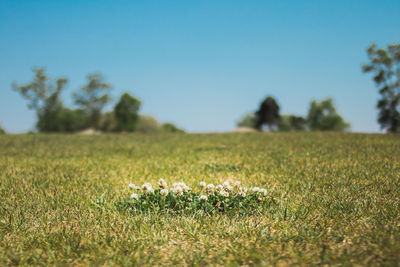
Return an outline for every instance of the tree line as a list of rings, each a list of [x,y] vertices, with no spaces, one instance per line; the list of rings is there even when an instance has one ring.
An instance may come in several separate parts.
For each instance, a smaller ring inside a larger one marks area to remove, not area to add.
[[[160,124],[152,117],[138,114],[142,102],[128,93],[123,94],[111,112],[104,112],[104,108],[111,100],[110,93],[111,87],[100,73],[95,73],[87,76],[87,83],[72,95],[74,102],[78,108],[74,109],[64,105],[60,95],[68,81],[66,78],[59,78],[53,83],[45,73],[45,68],[35,68],[33,81],[25,85],[20,85],[13,83],[12,88],[28,100],[28,107],[36,111],[37,119],[36,128],[41,132],[74,132],[90,128],[108,132],[130,132],[134,131],[151,132],[158,131],[183,132],[172,123]],[[341,131],[349,130],[350,126],[337,112],[331,98],[320,101],[313,100],[310,105],[308,113],[305,117],[289,114],[281,115],[279,106],[276,100],[271,97],[267,97],[256,112],[248,114],[236,124],[240,127],[250,127],[260,130],[264,129],[286,131],[320,130]],[[379,90],[380,98],[377,103],[378,115],[378,122],[382,129],[390,133],[400,133],[400,43],[398,44],[389,44],[386,49],[378,48],[374,43],[367,48],[368,62],[362,66],[363,73],[373,73],[373,80]],[[0,124],[0,134],[6,133]]]
[[[337,112],[333,102],[332,97],[319,102],[315,100],[312,101],[307,116],[305,117],[290,114],[280,115],[280,107],[274,97],[268,96],[262,102],[256,112],[246,114],[237,124],[238,127],[247,127],[259,130],[280,131],[304,131],[308,130],[317,131],[344,131],[350,129],[350,124],[343,119]]]
[[[53,82],[46,74],[44,68],[33,68],[34,76],[32,81],[25,85],[12,84],[12,88],[28,100],[28,107],[36,111],[37,119],[36,127],[39,132],[75,132],[87,129],[89,128],[106,132],[131,132],[135,131],[148,132],[162,131],[173,132],[184,132],[171,123],[167,123],[160,125],[157,120],[149,116],[140,115],[139,112],[141,105],[141,101],[127,93],[123,93],[111,112],[104,112],[104,108],[112,100],[110,93],[112,86],[108,83],[104,81],[104,77],[99,73],[91,74],[87,76],[87,83],[78,90],[74,92],[72,96],[74,103],[78,108],[74,109],[65,106],[61,98],[61,94],[68,81],[66,78],[58,78]]]

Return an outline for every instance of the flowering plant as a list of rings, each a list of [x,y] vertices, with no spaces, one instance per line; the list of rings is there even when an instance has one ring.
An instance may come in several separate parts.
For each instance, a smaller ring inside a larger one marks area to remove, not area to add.
[[[210,214],[215,213],[241,214],[258,213],[265,211],[269,206],[272,201],[272,198],[267,190],[259,187],[253,187],[249,189],[241,185],[239,181],[232,182],[227,181],[216,186],[200,181],[197,193],[183,182],[174,183],[169,187],[166,181],[161,178],[158,183],[158,188],[154,190],[150,183],[144,183],[141,187],[130,183],[128,187],[135,191],[127,198],[117,203],[116,206],[121,209],[135,213],[139,213],[152,211],[194,213],[195,212]]]

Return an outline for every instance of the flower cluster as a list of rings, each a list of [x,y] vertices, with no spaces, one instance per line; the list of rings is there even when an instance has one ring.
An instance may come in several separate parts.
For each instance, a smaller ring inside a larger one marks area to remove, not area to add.
[[[199,183],[199,189],[196,193],[187,185],[183,182],[173,183],[170,187],[165,180],[161,178],[157,183],[158,188],[154,189],[150,183],[145,183],[141,186],[130,183],[128,187],[134,191],[130,197],[116,204],[118,207],[137,212],[156,210],[159,211],[182,211],[187,212],[202,211],[207,213],[220,212],[228,212],[259,211],[267,202],[269,195],[267,189],[256,187],[249,188],[242,186],[240,181],[233,181],[235,182],[226,181],[219,185],[208,184],[203,181]]]

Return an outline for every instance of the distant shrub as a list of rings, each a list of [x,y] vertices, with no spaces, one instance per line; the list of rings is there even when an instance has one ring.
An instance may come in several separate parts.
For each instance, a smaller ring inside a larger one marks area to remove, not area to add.
[[[154,117],[146,115],[139,115],[139,118],[136,130],[137,132],[146,133],[156,133],[161,131],[162,129],[159,123]]]
[[[82,130],[88,127],[88,118],[83,110],[79,109],[70,109],[65,107],[59,106],[59,107],[47,111],[42,114],[39,114],[38,118],[37,127],[40,132],[74,132]]]
[[[256,118],[255,113],[248,113],[236,123],[237,125],[237,127],[244,127],[251,128],[255,128]]]
[[[327,99],[320,101],[313,100],[310,105],[307,118],[307,123],[310,130],[315,131],[345,131],[350,129],[350,123],[346,122],[337,112],[335,107],[333,103],[333,98],[327,98]]]
[[[163,131],[173,133],[184,133],[185,131],[179,128],[173,124],[171,123],[164,123],[163,125],[162,123],[162,127],[161,125]]]
[[[135,128],[134,132],[147,133],[159,133],[163,132],[176,133],[184,133],[184,131],[173,124],[169,123],[160,124],[157,119],[151,116],[147,115],[138,115],[138,119]],[[126,129],[121,129],[118,125],[118,121],[116,117],[116,112],[108,112],[103,114],[101,119],[99,123],[99,129],[104,132],[112,132],[129,131]]]
[[[281,115],[279,119],[278,126],[278,130],[281,131],[303,131],[307,129],[306,126],[306,119],[300,116],[290,115]]]
[[[59,117],[58,117],[60,125],[59,130],[61,132],[75,132],[80,131],[87,128],[88,126],[88,118],[86,114],[83,110],[79,109],[75,109],[63,108],[60,112]]]
[[[3,129],[1,125],[0,126],[0,134],[6,134],[5,130]]]

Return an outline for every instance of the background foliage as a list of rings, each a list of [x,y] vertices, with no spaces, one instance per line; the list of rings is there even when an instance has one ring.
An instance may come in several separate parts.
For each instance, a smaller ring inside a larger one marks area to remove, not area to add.
[[[60,78],[53,82],[45,73],[45,68],[33,68],[34,76],[33,81],[25,85],[12,84],[12,88],[28,100],[28,107],[36,111],[37,119],[36,129],[40,132],[78,132],[86,129],[99,130],[105,132],[132,132],[137,129],[141,132],[185,132],[170,122],[160,126],[156,119],[151,117],[139,115],[139,110],[141,106],[141,101],[127,93],[122,94],[118,102],[114,107],[113,111],[104,112],[104,108],[112,99],[110,93],[112,86],[106,82],[102,74],[98,73],[91,74],[87,76],[88,83],[72,94],[72,96],[78,109],[69,108],[64,106],[60,96],[64,87],[67,82],[67,78]]]
[[[381,126],[381,128],[393,133],[400,132],[400,43],[396,44],[388,44],[387,49],[377,48],[375,44],[373,44],[366,50],[369,58],[369,63],[363,65],[363,72],[372,72],[374,81],[379,90],[381,97],[377,104],[377,108],[379,109],[378,120]]]

